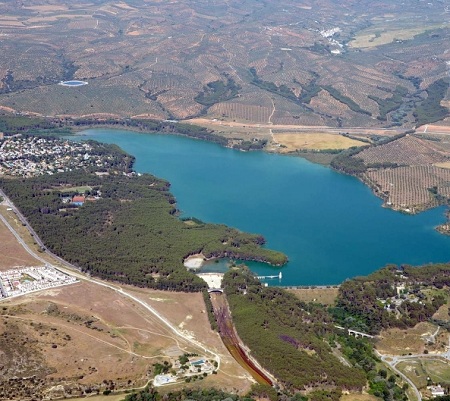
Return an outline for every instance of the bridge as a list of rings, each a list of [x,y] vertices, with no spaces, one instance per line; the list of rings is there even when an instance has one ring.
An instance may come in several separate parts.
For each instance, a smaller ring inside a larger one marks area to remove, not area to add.
[[[357,338],[360,337],[370,338],[374,338],[374,336],[369,334],[365,333],[350,329],[347,329],[341,326],[335,325],[336,328],[347,331],[349,335],[351,335]]]
[[[208,288],[208,293],[216,292],[223,293],[224,289],[223,291],[223,288]]]

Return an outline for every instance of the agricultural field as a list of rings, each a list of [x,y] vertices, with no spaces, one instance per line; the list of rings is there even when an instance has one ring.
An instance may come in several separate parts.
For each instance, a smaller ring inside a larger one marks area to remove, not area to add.
[[[358,154],[358,158],[362,158],[366,165],[380,164],[387,163],[396,164],[400,166],[409,166],[430,165],[436,163],[445,162],[450,160],[450,155],[445,153],[436,146],[434,142],[421,139],[411,135],[407,135],[399,139],[378,147],[372,147],[364,150]]]
[[[413,39],[416,36],[437,28],[445,28],[450,26],[450,25],[430,25],[416,26],[418,25],[410,26],[406,26],[402,28],[397,27],[398,21],[391,21],[391,29],[386,30],[386,26],[380,21],[377,25],[376,21],[374,26],[363,30],[358,33],[355,38],[349,42],[349,47],[363,49],[375,47],[395,42],[400,42]]]
[[[449,30],[443,3],[433,4],[408,0],[402,3],[324,0],[319,7],[290,0],[285,0],[264,4],[256,0],[222,2],[218,1],[170,3],[125,0],[121,2],[85,0],[75,2],[30,0],[17,6],[8,1],[0,4],[0,39],[4,56],[0,68],[0,106],[22,113],[37,113],[44,116],[90,116],[109,115],[120,119],[136,116],[159,119],[186,119],[204,117],[247,123],[341,127],[390,127],[413,128],[417,121],[415,110],[420,107],[433,84],[447,76]],[[206,105],[199,96],[207,88],[219,88],[231,81],[237,86],[228,96],[211,96]],[[393,97],[398,87],[404,88],[397,109],[385,115],[379,102]],[[89,84],[78,88],[61,87],[58,82],[72,79],[85,80]],[[435,100],[445,105],[449,95],[439,93]],[[425,123],[436,118],[426,113],[419,118]]]
[[[350,157],[353,162],[359,164],[362,179],[385,201],[385,206],[411,213],[415,213],[445,203],[450,197],[450,143],[448,135],[415,134],[417,135],[401,135],[397,138],[392,138],[377,145],[365,148]]]
[[[353,146],[360,146],[365,143],[351,139],[338,134],[324,133],[318,132],[316,133],[274,133],[273,138],[275,142],[281,145],[280,151],[281,153],[288,152],[294,152],[298,150],[312,150],[347,149]]]
[[[365,174],[370,181],[375,183],[379,191],[386,200],[387,205],[391,207],[413,213],[432,207],[437,206],[439,203],[435,195],[441,193],[447,195],[450,178],[450,170],[431,166],[415,166],[411,167],[402,167],[391,169],[380,169],[369,171]],[[436,194],[429,191],[436,186]]]

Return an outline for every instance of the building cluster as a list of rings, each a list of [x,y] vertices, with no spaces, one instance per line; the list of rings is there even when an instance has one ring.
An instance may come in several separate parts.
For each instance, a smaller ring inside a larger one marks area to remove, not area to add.
[[[0,299],[10,297],[22,295],[32,292],[64,285],[71,284],[77,282],[76,278],[68,275],[50,266],[44,266],[40,267],[19,267],[6,271],[0,272]]]
[[[106,156],[99,155],[92,152],[93,148],[90,144],[83,142],[76,142],[51,138],[46,138],[30,136],[16,135],[11,137],[6,137],[0,140],[0,174],[27,177],[70,171],[77,169],[94,166],[100,168],[108,165],[105,159]]]
[[[401,284],[396,286],[397,295],[390,297],[386,299],[378,299],[384,306],[385,309],[392,312],[398,312],[397,308],[401,306],[405,301],[412,303],[417,303],[422,304],[421,295],[418,291],[413,292],[404,285],[406,284]]]
[[[160,386],[171,383],[174,383],[181,380],[189,381],[191,377],[192,378],[200,376],[204,377],[208,375],[213,373],[215,369],[213,362],[201,357],[196,358],[191,360],[184,364],[178,360],[174,362],[172,366],[173,368],[171,373],[163,374],[156,375],[153,382],[154,386]]]
[[[446,395],[445,390],[445,389],[440,386],[442,385],[430,385],[432,386],[427,386],[427,389],[430,391],[433,398],[438,397],[442,397]]]

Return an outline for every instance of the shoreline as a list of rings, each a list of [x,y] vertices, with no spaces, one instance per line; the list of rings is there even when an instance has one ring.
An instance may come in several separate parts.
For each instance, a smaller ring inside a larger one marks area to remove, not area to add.
[[[183,265],[189,270],[193,270],[197,271],[198,270],[203,266],[206,259],[204,255],[200,253],[201,254],[197,254],[191,255],[187,257],[183,260]]]
[[[281,155],[300,157],[309,161],[312,163],[323,165],[341,174],[346,174],[356,178],[369,188],[375,196],[383,201],[381,207],[397,212],[411,215],[418,214],[442,205],[434,206],[430,204],[423,205],[420,207],[411,206],[410,208],[405,208],[397,207],[388,203],[386,197],[373,182],[365,176],[358,174],[350,174],[335,168],[327,164],[322,164],[305,157],[300,152],[294,152],[284,153],[276,149],[267,150],[269,149],[257,149],[264,152]],[[203,140],[207,142],[216,143],[226,148],[235,149],[231,146],[218,143],[207,138],[201,138],[184,133],[161,131],[147,130],[144,128],[126,125],[125,121],[119,128],[117,125],[105,123],[101,121],[94,123],[83,126],[66,125],[74,130],[76,134],[87,129],[106,128],[116,130],[122,130],[145,134],[152,134],[175,135],[195,139]],[[236,150],[240,150],[246,152],[257,151],[255,150],[245,150],[237,148]],[[182,119],[179,123],[184,123]],[[435,229],[442,234],[436,227]],[[223,137],[228,140],[230,139]],[[220,135],[215,136],[220,137]]]

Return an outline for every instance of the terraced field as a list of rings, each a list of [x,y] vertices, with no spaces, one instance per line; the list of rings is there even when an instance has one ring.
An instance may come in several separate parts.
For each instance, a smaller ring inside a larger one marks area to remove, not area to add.
[[[431,166],[414,166],[410,167],[402,167],[391,169],[383,169],[366,172],[366,176],[376,183],[379,189],[387,200],[387,204],[397,209],[401,209],[411,212],[416,212],[430,207],[437,206],[438,202],[434,194],[430,191],[433,187],[437,187],[437,192],[445,196],[449,193],[448,186],[450,182],[450,170]]]
[[[416,212],[445,203],[450,199],[450,169],[448,168],[450,159],[450,148],[447,136],[438,137],[434,136],[422,137],[407,135],[383,145],[367,148],[352,157],[362,160],[368,168],[363,175],[363,179],[374,188],[376,194],[384,199],[386,206],[412,213]]]
[[[363,159],[364,163],[368,165],[375,164],[389,163],[401,165],[412,166],[429,165],[435,163],[445,162],[450,160],[450,155],[440,150],[439,146],[435,146],[434,142],[421,139],[413,136],[407,135],[407,136],[378,147],[374,147],[366,149],[359,153],[358,157]]]
[[[3,56],[0,68],[0,105],[20,112],[76,116],[102,113],[120,117],[144,116],[159,119],[186,119],[200,116],[245,122],[340,127],[413,127],[416,121],[415,110],[423,100],[429,87],[447,74],[449,30],[443,2],[434,4],[407,0],[401,4],[384,0],[355,2],[349,1],[323,0],[318,8],[315,2],[287,0],[265,3],[255,0],[222,2],[218,1],[152,2],[141,0],[125,0],[121,2],[89,0],[74,2],[48,0],[29,0],[16,7],[10,2],[0,3],[0,27]],[[207,84],[226,81],[231,78],[240,88],[236,96],[227,100],[219,99],[206,107],[195,100]],[[390,99],[399,85],[405,89],[400,108],[383,116],[376,99]],[[61,88],[57,82],[71,79],[87,81],[89,85],[79,88]],[[251,69],[255,71],[259,81],[255,82]]]

